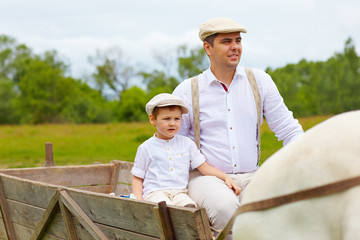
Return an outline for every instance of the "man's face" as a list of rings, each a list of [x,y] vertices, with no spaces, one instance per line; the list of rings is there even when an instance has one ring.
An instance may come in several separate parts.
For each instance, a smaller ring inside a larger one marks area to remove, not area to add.
[[[239,62],[241,57],[242,49],[241,41],[241,37],[239,32],[234,33],[220,33],[215,37],[213,46],[206,42],[204,42],[204,48],[210,59],[211,66],[218,69],[224,68],[234,70]]]

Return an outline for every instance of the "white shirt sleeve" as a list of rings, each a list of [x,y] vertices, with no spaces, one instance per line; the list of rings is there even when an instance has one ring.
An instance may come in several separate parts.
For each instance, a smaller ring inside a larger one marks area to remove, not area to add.
[[[256,76],[260,73],[258,71],[254,71],[255,75],[255,78],[263,79],[263,82],[259,85],[262,86],[263,113],[270,128],[275,134],[279,141],[283,140],[283,146],[289,143],[297,137],[303,134],[303,130],[297,119],[294,119],[293,114],[287,107],[276,86],[271,77],[266,73],[263,77]]]
[[[144,179],[146,171],[146,170],[148,167],[148,161],[146,161],[147,157],[146,151],[143,145],[140,145],[137,150],[136,156],[134,161],[134,165],[131,171],[132,174],[137,177]]]

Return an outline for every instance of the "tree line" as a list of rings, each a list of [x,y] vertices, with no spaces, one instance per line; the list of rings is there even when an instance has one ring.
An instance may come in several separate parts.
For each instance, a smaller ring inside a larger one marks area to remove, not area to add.
[[[208,67],[209,62],[205,53],[201,48],[190,49],[186,46],[179,46],[172,60],[160,55],[153,56],[162,68],[149,71],[142,69],[137,69],[125,58],[120,49],[112,48],[102,51],[96,51],[95,55],[88,58],[94,69],[92,73],[80,80],[69,75],[69,67],[56,51],[52,50],[41,54],[36,54],[26,45],[18,42],[10,36],[0,35],[0,124],[78,123],[98,123],[132,121],[143,121],[148,118],[144,110],[145,104],[155,95],[162,92],[171,92],[182,80],[200,73]],[[315,115],[335,114],[360,108],[360,62],[353,42],[350,37],[345,43],[343,52],[335,54],[326,61],[315,62],[303,60],[295,64],[289,64],[284,67],[273,69],[267,67],[266,72],[270,74],[275,82],[287,105],[294,113],[296,117]],[[141,84],[133,84],[140,79]]]

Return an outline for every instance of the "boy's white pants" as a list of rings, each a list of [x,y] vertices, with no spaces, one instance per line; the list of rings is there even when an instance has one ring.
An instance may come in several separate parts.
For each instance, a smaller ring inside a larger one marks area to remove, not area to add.
[[[164,190],[156,191],[152,192],[146,196],[144,200],[155,202],[167,201],[166,202],[167,205],[184,206],[190,204],[197,206],[195,202],[189,197],[187,193],[188,192],[185,188],[184,190]]]

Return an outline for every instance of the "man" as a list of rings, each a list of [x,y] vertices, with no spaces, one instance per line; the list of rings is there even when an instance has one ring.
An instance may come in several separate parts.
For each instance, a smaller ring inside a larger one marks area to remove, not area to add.
[[[230,175],[238,186],[244,190],[258,168],[258,150],[257,125],[258,119],[256,105],[253,93],[244,68],[239,65],[242,52],[241,37],[240,33],[246,33],[246,29],[235,21],[227,18],[214,18],[201,25],[199,31],[199,36],[203,43],[203,47],[210,60],[210,68],[198,76],[201,150],[209,164]],[[222,181],[210,176],[203,176],[194,170],[191,174],[188,188],[190,197],[201,207],[206,209],[213,228],[222,230],[240,204],[242,194],[238,198]],[[261,116],[265,116],[268,124],[277,137],[285,145],[303,133],[302,127],[285,105],[271,77],[263,71],[258,69],[252,69],[259,90],[261,103]],[[180,134],[194,138],[191,87],[191,79],[186,79],[174,90],[174,94],[182,98],[189,109],[189,113],[183,116]]]

